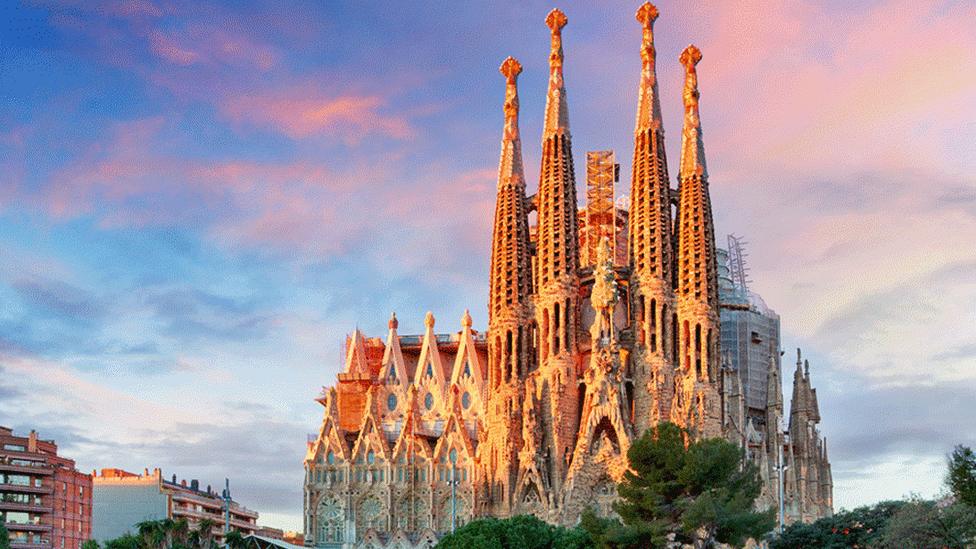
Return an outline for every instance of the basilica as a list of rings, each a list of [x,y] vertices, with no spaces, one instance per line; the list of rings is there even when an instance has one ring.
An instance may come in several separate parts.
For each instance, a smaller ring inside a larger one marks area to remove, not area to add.
[[[465,312],[458,329],[447,328],[428,311],[423,335],[400,335],[396,314],[390,317],[386,337],[369,337],[356,330],[346,341],[345,363],[335,383],[318,398],[325,410],[317,435],[310,438],[305,459],[304,514],[306,545],[320,547],[430,547],[443,535],[477,517],[532,514],[552,523],[573,525],[587,506],[602,515],[612,515],[617,483],[628,468],[626,453],[632,441],[662,420],[677,423],[696,437],[722,437],[739,444],[759,468],[765,485],[758,506],[784,508],[784,521],[809,521],[832,513],[832,481],[825,440],[818,431],[820,412],[808,365],[798,354],[789,416],[784,415],[777,316],[774,338],[727,329],[734,315],[750,311],[750,300],[728,300],[722,284],[726,253],[716,246],[699,107],[698,66],[703,54],[693,45],[682,51],[684,116],[675,189],[671,188],[656,75],[653,27],[659,12],[647,2],[636,13],[642,33],[632,172],[628,200],[614,200],[615,165],[598,152],[587,155],[587,205],[579,206],[563,66],[562,32],[568,17],[554,9],[545,20],[552,37],[538,189],[529,195],[523,172],[517,86],[522,64],[509,56],[499,67],[506,87],[488,287],[487,330],[475,329],[471,315]],[[723,346],[738,337],[763,350],[765,358],[748,373]]]

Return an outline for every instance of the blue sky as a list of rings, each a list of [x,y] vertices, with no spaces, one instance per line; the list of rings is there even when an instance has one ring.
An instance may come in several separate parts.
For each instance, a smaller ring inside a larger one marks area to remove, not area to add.
[[[408,10],[397,4],[145,2],[4,2],[0,14],[0,423],[54,438],[82,469],[155,467],[213,485],[229,475],[241,501],[262,512],[263,522],[294,530],[301,526],[301,466],[306,432],[315,431],[322,411],[312,399],[338,372],[343,336],[357,326],[381,335],[390,310],[397,310],[402,333],[420,333],[424,311],[434,311],[440,328],[456,326],[465,307],[484,325],[488,252],[505,83],[496,68],[508,54],[519,58],[522,133],[530,193],[537,177],[548,47],[547,2],[427,3]],[[694,41],[705,53],[699,69],[703,121],[718,235],[734,232],[748,239],[754,287],[783,318],[784,349],[802,346],[811,361],[834,466],[836,504],[847,507],[913,492],[938,493],[944,456],[954,443],[975,444],[976,338],[976,78],[976,6],[962,1],[924,6],[893,0],[867,3],[662,3],[656,29],[659,77],[671,165],[676,166],[681,117],[679,50]],[[587,150],[616,148],[628,182],[639,63],[640,26],[632,19],[638,3],[559,3],[571,21],[564,34],[570,118],[578,167]]]

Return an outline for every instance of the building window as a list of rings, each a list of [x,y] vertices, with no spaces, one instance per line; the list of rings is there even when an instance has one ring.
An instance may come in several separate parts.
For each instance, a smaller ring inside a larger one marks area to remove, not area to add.
[[[424,403],[427,410],[431,410],[434,404],[434,398],[432,393],[428,392],[425,396],[424,399]]]
[[[388,396],[387,403],[388,408],[391,412],[395,410],[397,406],[397,398],[395,394],[391,394]]]
[[[319,507],[318,520],[318,543],[339,542],[344,542],[343,511],[339,498],[331,498],[322,502]]]
[[[470,406],[471,402],[471,398],[469,392],[465,391],[462,395],[461,399],[463,408],[467,410]]]
[[[371,450],[367,452],[366,460],[367,459],[367,464],[374,464],[375,460],[375,455],[374,451]]]

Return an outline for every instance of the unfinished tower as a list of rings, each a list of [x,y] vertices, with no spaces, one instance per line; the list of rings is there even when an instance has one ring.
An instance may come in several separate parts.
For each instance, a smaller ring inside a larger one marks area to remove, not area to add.
[[[532,284],[525,188],[518,121],[519,107],[517,79],[522,70],[521,63],[509,56],[499,68],[506,81],[503,132],[492,245],[489,297],[488,385],[485,430],[481,432],[480,459],[485,466],[483,499],[487,509],[507,514],[518,470],[517,451],[521,446],[521,426],[518,418],[523,395],[522,388],[532,352],[530,337]]]
[[[632,368],[635,390],[634,415],[637,433],[642,433],[651,425],[669,418],[674,386],[674,338],[677,319],[672,286],[674,278],[674,257],[672,240],[670,190],[659,95],[656,74],[656,55],[652,28],[658,16],[656,7],[647,2],[637,10],[636,18],[642,27],[641,68],[635,129],[629,228],[630,261],[632,272],[632,303],[636,361]]]
[[[677,235],[677,305],[679,338],[678,365],[675,380],[675,391],[671,413],[672,421],[691,430],[697,436],[716,437],[721,435],[721,412],[718,387],[719,361],[717,339],[719,328],[719,304],[713,223],[699,111],[699,93],[696,66],[703,56],[697,47],[690,45],[681,53],[680,60],[685,69],[685,83],[683,92],[684,114],[679,179],[679,204],[675,228]]]
[[[542,142],[542,156],[538,194],[538,232],[535,265],[535,318],[539,329],[538,346],[538,374],[534,380],[538,398],[541,402],[539,451],[543,456],[545,471],[540,472],[555,491],[559,490],[572,454],[578,421],[577,344],[579,298],[579,258],[576,214],[577,202],[566,93],[563,77],[563,52],[561,31],[568,21],[562,11],[554,8],[547,17],[546,23],[551,32],[548,88]],[[523,500],[534,499],[530,490],[541,488],[527,479],[523,493],[515,495]]]

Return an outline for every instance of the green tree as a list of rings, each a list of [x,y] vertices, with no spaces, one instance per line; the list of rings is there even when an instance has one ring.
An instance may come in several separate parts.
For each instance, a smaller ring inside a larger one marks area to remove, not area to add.
[[[0,521],[0,549],[10,549],[10,542],[9,533],[4,524]]]
[[[976,455],[971,448],[958,444],[948,458],[948,470],[946,482],[955,497],[958,501],[976,508]]]
[[[902,505],[891,517],[882,530],[875,544],[879,549],[895,549],[905,547],[935,547],[962,548],[973,542],[976,535],[976,513],[965,504],[941,506],[935,502],[915,499]]]
[[[586,532],[579,528],[569,529],[548,524],[534,516],[526,515],[520,515],[506,519],[487,518],[475,520],[463,526],[440,540],[437,547],[441,549],[587,549],[594,547],[593,543]]]
[[[243,535],[239,530],[230,530],[225,537],[225,545],[231,549],[244,549],[247,545]]]
[[[106,541],[104,545],[104,549],[145,549],[142,538],[138,536],[130,534],[126,534],[121,537]]]
[[[215,546],[213,535],[213,530],[217,523],[211,519],[203,519],[199,521],[196,530],[191,533],[191,544],[202,549],[210,549]]]
[[[99,543],[96,540],[90,539],[83,542],[80,549],[100,549]]]
[[[722,439],[704,439],[685,443],[691,438],[688,432],[671,423],[663,422],[634,442],[628,452],[630,467],[618,489],[621,500],[614,505],[623,522],[597,518],[590,513],[580,522],[600,547],[662,547],[670,540],[693,544],[697,547],[712,547],[716,542],[739,544],[749,537],[759,539],[774,527],[774,511],[754,512],[753,505],[761,490],[761,482],[756,465],[746,461],[740,447]]]
[[[809,524],[796,522],[787,527],[782,534],[771,540],[770,549],[805,549],[813,547],[829,549],[836,549],[854,547],[873,547],[878,543],[884,529],[892,518],[908,502],[900,501],[887,501],[868,506],[860,507],[850,511],[844,510],[830,517],[826,517]]]

